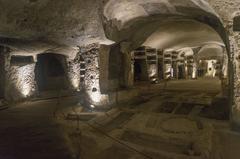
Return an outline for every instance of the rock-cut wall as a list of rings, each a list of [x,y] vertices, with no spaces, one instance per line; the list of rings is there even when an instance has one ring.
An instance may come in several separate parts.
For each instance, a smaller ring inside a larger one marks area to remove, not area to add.
[[[6,54],[8,55],[5,55],[6,62],[5,63],[5,72],[6,70],[5,79],[5,97],[8,101],[12,102],[13,101],[18,101],[27,98],[32,97],[35,93],[37,89],[36,90],[35,74],[34,69],[35,71],[35,63],[27,64],[23,66],[21,66],[11,65],[10,60],[11,62],[11,58],[10,54]]]
[[[99,58],[100,52],[100,46],[101,45],[93,43],[95,44],[88,45],[85,47],[81,47],[80,49],[79,56],[80,54],[83,58],[85,62],[85,70],[83,86],[82,86],[89,99],[89,102],[94,105],[97,106],[107,105],[108,103],[108,95],[102,93],[100,89],[100,71],[99,64],[100,56]]]
[[[223,24],[229,36],[230,47],[229,58],[229,66],[230,84],[230,88],[234,88],[232,89],[234,90],[230,91],[232,104],[231,102],[232,107],[231,108],[232,114],[231,112],[232,118],[231,116],[234,125],[238,127],[239,127],[240,119],[240,97],[239,99],[240,93],[240,62],[238,58],[240,54],[240,32],[233,31],[233,20],[235,16],[239,16],[240,14],[240,1],[238,0],[207,0],[209,3],[214,9],[223,21]]]

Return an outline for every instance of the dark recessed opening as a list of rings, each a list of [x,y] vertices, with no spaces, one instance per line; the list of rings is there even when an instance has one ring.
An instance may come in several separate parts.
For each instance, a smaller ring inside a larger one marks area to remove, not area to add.
[[[11,56],[11,58],[10,62],[11,66],[22,66],[34,63],[33,56]]]
[[[42,54],[38,55],[38,62],[37,62],[35,71],[36,75],[36,79],[38,86],[39,91],[56,90],[68,89],[68,82],[65,70],[66,70],[66,60],[65,56],[56,54],[48,53],[50,54]]]
[[[93,88],[92,91],[92,92],[96,92],[97,90],[97,88]]]
[[[134,80],[135,82],[140,81],[148,81],[149,78],[148,77],[147,65],[146,60],[142,59],[144,60],[140,59],[135,59],[134,64]]]
[[[233,31],[240,31],[240,16],[236,16],[235,18],[234,16],[233,23]]]

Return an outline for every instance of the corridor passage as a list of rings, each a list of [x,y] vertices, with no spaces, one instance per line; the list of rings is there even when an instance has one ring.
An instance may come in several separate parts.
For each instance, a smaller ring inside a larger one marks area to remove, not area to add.
[[[153,159],[240,159],[240,6],[240,0],[0,0],[0,113],[0,159]]]

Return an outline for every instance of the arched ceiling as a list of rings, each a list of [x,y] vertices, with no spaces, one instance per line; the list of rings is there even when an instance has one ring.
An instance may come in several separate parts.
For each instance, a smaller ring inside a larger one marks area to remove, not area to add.
[[[220,59],[224,57],[224,51],[223,47],[220,46],[215,44],[209,44],[204,46],[203,46],[199,52],[198,51],[197,58],[200,60],[205,60]]]
[[[181,48],[188,47],[199,47],[205,45],[209,43],[216,43],[220,45],[224,46],[222,39],[216,31],[207,25],[196,21],[188,20],[184,20],[186,21],[175,21],[164,23],[161,25],[159,27],[155,32],[151,34],[143,44],[144,46],[148,46],[154,48],[164,49],[171,48],[176,50]]]
[[[176,51],[180,54],[178,55],[181,56],[181,54],[184,54],[184,56],[193,56],[194,54],[193,50],[191,49],[193,48],[188,47],[182,48]]]
[[[146,39],[162,26],[167,23],[179,22],[189,20],[193,20],[207,25],[217,32],[223,40],[227,48],[229,45],[227,36],[221,21],[219,17],[209,5],[208,3],[203,0],[147,0],[110,0],[109,1],[104,8],[104,15],[105,19],[104,24],[105,31],[108,38],[117,42],[123,42],[121,41],[132,43],[128,50],[134,49],[141,45]]]
[[[196,15],[203,14],[203,13],[207,14],[211,14],[215,16],[217,16],[217,15],[213,9],[203,0],[180,0],[182,1],[176,0],[123,0],[109,0],[104,9],[104,15],[108,21],[113,21],[113,25],[116,25],[119,30],[128,27],[133,20],[137,18],[148,17],[161,14],[164,15],[176,15],[189,16],[193,17]]]

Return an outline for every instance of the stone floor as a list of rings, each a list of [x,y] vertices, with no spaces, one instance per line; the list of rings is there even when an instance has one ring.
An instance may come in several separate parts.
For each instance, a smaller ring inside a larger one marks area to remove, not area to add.
[[[122,104],[106,113],[96,112],[92,112],[96,115],[86,121],[84,117],[89,114],[80,109],[70,113],[75,114],[75,119],[65,120],[60,121],[67,127],[65,134],[78,133],[69,138],[69,142],[74,143],[75,154],[79,153],[82,158],[91,158],[104,159],[113,156],[120,159],[125,158],[142,158],[171,159],[180,158],[185,159],[190,158],[194,159],[203,158],[213,158],[213,145],[212,140],[215,133],[219,128],[229,129],[228,116],[225,109],[226,99],[217,97],[220,90],[220,84],[218,80],[213,83],[208,81],[211,85],[206,85],[207,81],[192,81],[188,81],[187,89],[180,89],[175,82],[169,83],[170,89],[160,90],[152,94],[142,94],[142,98],[128,103]],[[201,84],[205,83],[204,87],[197,88],[195,84]],[[189,92],[192,86],[196,87]],[[181,82],[179,82],[179,86],[182,87]],[[220,105],[217,101],[221,100]],[[172,84],[175,85],[173,90]]]
[[[151,94],[143,93],[141,97],[136,100],[122,104],[106,112],[97,112],[87,109],[77,104],[79,102],[76,97],[66,98],[58,100],[50,100],[26,103],[0,112],[0,159],[43,159],[51,159],[56,158],[61,159],[104,159],[108,158],[121,159],[138,159],[142,158],[159,159],[221,159],[229,158],[234,159],[238,159],[225,148],[231,146],[231,151],[236,151],[240,144],[238,133],[232,133],[229,129],[228,116],[225,112],[224,102],[227,99],[216,97],[219,93],[220,81],[211,81],[208,86],[205,81],[188,81],[188,90],[184,89],[173,90],[167,88],[173,88],[171,82],[168,85],[164,90],[160,89]],[[182,87],[181,81],[178,84],[174,83],[174,88]],[[201,85],[202,82],[205,82],[198,91],[196,84]],[[191,86],[195,88],[190,91]]]
[[[60,106],[56,100],[48,100],[36,102],[32,102],[21,104],[16,107],[12,107],[6,110],[0,111],[0,159],[56,159],[66,159],[72,157],[70,153],[66,144],[61,126],[55,121],[55,112],[63,106],[74,105],[78,101],[73,98],[67,98],[61,101],[61,105]]]

